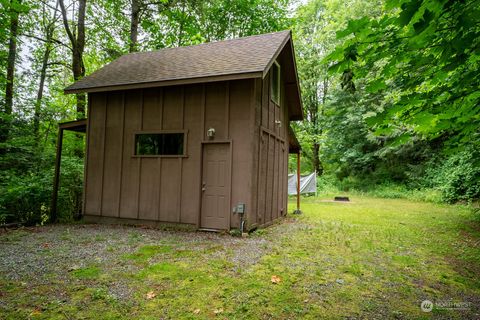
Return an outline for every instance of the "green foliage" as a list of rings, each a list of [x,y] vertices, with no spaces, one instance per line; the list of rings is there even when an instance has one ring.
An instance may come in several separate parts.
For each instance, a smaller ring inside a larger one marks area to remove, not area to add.
[[[8,223],[13,222],[31,225],[45,223],[49,218],[51,203],[55,154],[53,142],[39,143],[32,136],[29,122],[15,120],[13,124],[10,138],[5,145],[7,152],[0,156],[0,223]],[[76,142],[73,136],[66,135],[64,155],[62,161],[61,183],[58,198],[59,221],[70,221],[80,210],[82,192],[83,170],[83,161],[73,154]]]
[[[371,115],[378,134],[400,127],[403,133],[395,138],[399,144],[412,138],[411,131],[423,137],[432,138],[444,137],[452,147],[461,149],[469,143],[480,144],[480,76],[478,72],[480,65],[480,55],[478,48],[480,41],[480,26],[476,22],[480,12],[480,8],[476,0],[458,1],[411,1],[386,1],[387,14],[379,18],[363,18],[349,21],[347,28],[337,33],[337,37],[345,40],[325,61],[333,64],[332,71],[343,72],[351,67],[357,78],[365,78],[367,93],[384,93],[386,100],[382,109]]]
[[[77,218],[81,212],[82,208],[83,183],[84,173],[84,166],[83,161],[76,156],[67,154],[62,157],[61,170],[60,184],[57,207],[58,220],[61,222],[67,222]],[[53,166],[50,171],[53,173]]]
[[[448,202],[467,201],[480,198],[480,162],[479,164],[480,155],[479,151],[469,147],[467,150],[454,154],[438,165],[428,168],[426,176],[427,181],[432,185],[441,191],[443,200]]]
[[[355,1],[343,3],[334,0],[322,1],[311,0],[297,10],[296,26],[299,74],[302,80],[302,92],[307,121],[295,127],[304,152],[302,166],[308,171],[315,169],[315,144],[319,153],[319,161],[325,174],[342,190],[358,190],[388,197],[417,197],[451,202],[456,201],[478,199],[477,186],[480,182],[473,159],[459,161],[459,153],[465,155],[480,146],[480,93],[479,58],[480,25],[473,22],[480,12],[475,0],[464,1],[390,0],[373,3],[369,1]]]
[[[328,164],[323,162],[322,155],[324,151],[324,143],[326,139],[326,123],[330,120],[327,111],[329,102],[338,83],[338,79],[329,75],[328,70],[329,66],[322,63],[323,58],[334,49],[338,41],[335,36],[336,31],[345,27],[349,19],[355,19],[363,15],[370,14],[374,16],[378,15],[381,4],[380,0],[372,1],[356,0],[347,2],[339,0],[311,0],[297,9],[295,18],[294,33],[295,47],[297,52],[298,71],[301,81],[302,99],[306,121],[293,125],[303,146],[303,157],[307,159],[307,163],[302,163],[302,167],[312,168],[310,172],[316,170],[320,175],[324,170],[329,171]]]
[[[47,163],[48,167],[38,168],[29,168],[21,174],[16,174],[14,170],[2,170],[2,183],[0,187],[2,191],[0,195],[0,223],[17,222],[23,223],[28,225],[37,224],[42,224],[48,221],[51,207],[53,176],[53,160]],[[74,216],[80,212],[82,190],[83,170],[83,166],[77,157],[65,157],[62,166],[61,186],[58,197],[58,213],[60,221],[70,221]],[[49,154],[50,157],[54,158],[54,154]]]
[[[33,174],[27,175],[5,177],[9,183],[2,186],[3,191],[0,197],[0,222],[20,222],[28,224],[40,224],[47,221],[49,212],[51,196],[51,187],[52,182],[51,175],[46,174],[41,175],[43,172],[38,175]]]
[[[145,6],[145,16],[141,23],[141,32],[149,36],[141,43],[141,49],[157,49],[168,47],[191,45],[207,42],[252,35],[287,29],[289,25],[288,12],[287,10],[290,0],[211,0],[205,1],[189,0],[181,1],[164,1],[157,5]]]

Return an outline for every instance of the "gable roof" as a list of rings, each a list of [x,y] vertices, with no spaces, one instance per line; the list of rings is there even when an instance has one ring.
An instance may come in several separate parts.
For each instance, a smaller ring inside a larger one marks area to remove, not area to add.
[[[263,78],[281,51],[290,43],[292,65],[290,75],[293,79],[287,79],[287,85],[294,86],[296,90],[290,90],[289,94],[295,93],[294,101],[297,106],[291,120],[299,120],[303,118],[298,81],[296,70],[290,30],[278,32],[184,47],[168,48],[150,52],[140,52],[124,55],[91,74],[83,78],[64,89],[65,93],[96,92],[184,84],[251,78]]]

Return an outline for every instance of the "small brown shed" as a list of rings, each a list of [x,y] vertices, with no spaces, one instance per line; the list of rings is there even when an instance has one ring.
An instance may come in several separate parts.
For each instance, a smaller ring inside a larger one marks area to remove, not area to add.
[[[143,224],[176,223],[191,224],[200,229],[225,230],[240,227],[243,221],[246,229],[267,225],[287,212],[287,166],[289,150],[296,152],[300,146],[289,127],[290,120],[303,120],[303,115],[293,45],[290,31],[279,32],[193,46],[165,49],[157,51],[127,54],[66,88],[65,93],[88,92],[87,143],[83,213],[86,221],[139,223]]]

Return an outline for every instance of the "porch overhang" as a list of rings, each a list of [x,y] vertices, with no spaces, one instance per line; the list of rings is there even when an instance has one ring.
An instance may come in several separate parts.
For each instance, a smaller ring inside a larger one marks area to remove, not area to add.
[[[50,215],[50,220],[54,222],[57,220],[57,203],[59,186],[60,178],[61,160],[63,141],[63,133],[65,130],[80,133],[86,133],[87,129],[87,119],[79,119],[79,120],[64,122],[58,124],[58,132],[56,154],[55,171],[54,176]]]

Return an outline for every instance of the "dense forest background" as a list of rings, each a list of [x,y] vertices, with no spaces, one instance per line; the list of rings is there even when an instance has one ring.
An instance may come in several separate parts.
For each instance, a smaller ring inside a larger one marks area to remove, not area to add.
[[[304,172],[316,171],[320,177],[320,190],[365,191],[384,196],[405,196],[444,202],[473,201],[480,197],[480,13],[480,0],[313,0],[307,1],[273,0],[0,0],[0,108],[0,223],[11,222],[40,223],[48,221],[51,196],[58,122],[84,118],[86,110],[86,95],[63,95],[63,88],[126,53],[195,44],[292,28],[301,84],[306,121],[293,125],[303,147],[302,166]],[[70,220],[80,211],[83,174],[83,136],[68,132],[65,137],[59,205],[59,220]]]

